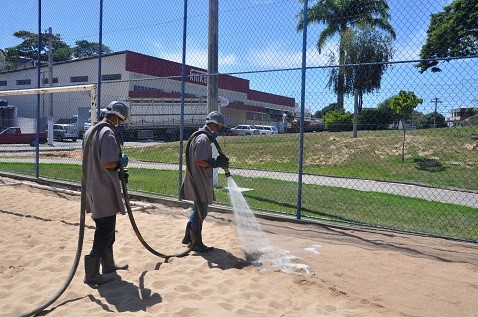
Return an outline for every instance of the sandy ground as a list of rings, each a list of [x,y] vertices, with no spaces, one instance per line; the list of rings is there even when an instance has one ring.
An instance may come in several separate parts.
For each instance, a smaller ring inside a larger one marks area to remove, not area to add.
[[[435,238],[359,229],[351,229],[258,219],[267,239],[274,248],[289,256],[285,262],[264,261],[262,266],[255,266],[247,261],[237,233],[234,215],[230,213],[211,212],[204,226],[204,243],[217,247],[213,252],[205,254],[191,254],[182,258],[172,258],[167,261],[152,254],[143,247],[135,235],[127,215],[118,217],[115,251],[116,260],[126,260],[130,266],[127,271],[119,271],[114,282],[95,288],[83,284],[84,270],[82,259],[71,283],[62,296],[38,315],[57,316],[353,316],[478,316],[478,245]],[[70,270],[77,247],[80,201],[79,196],[37,188],[13,179],[0,178],[0,316],[13,316],[30,311],[49,298],[62,286]],[[183,208],[152,203],[153,208],[133,213],[144,239],[154,248],[165,253],[175,253],[185,249],[180,243],[189,211]],[[87,215],[83,254],[90,251],[95,224]]]

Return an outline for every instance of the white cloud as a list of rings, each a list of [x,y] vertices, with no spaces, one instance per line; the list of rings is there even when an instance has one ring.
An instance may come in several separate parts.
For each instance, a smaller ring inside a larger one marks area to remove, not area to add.
[[[188,41],[186,48],[186,64],[200,68],[207,69],[208,53],[206,48],[194,47],[193,43],[190,46]],[[165,47],[161,42],[157,42],[153,45],[156,47],[155,52],[155,56],[165,59],[181,63],[182,61],[182,44],[178,44],[171,47]],[[223,67],[232,66],[237,64],[237,58],[235,54],[225,54],[219,53],[218,60],[219,68]]]
[[[302,51],[295,50],[295,51],[288,50],[277,43],[270,43],[263,48],[256,50],[252,50],[248,55],[248,63],[263,68],[271,69],[284,68],[300,68],[302,64]],[[324,66],[328,64],[329,54],[328,52],[333,51],[334,45],[336,43],[331,43],[325,47],[321,54],[320,54],[315,46],[309,47],[306,52],[307,58],[307,67],[316,66]]]

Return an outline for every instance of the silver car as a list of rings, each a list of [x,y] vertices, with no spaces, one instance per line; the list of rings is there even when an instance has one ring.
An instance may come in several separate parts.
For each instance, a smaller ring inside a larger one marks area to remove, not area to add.
[[[252,125],[237,125],[233,130],[239,135],[259,135],[260,133],[260,131]]]
[[[254,127],[258,129],[259,130],[259,134],[263,135],[272,134],[278,134],[278,130],[277,128],[273,126],[263,125],[255,125]]]

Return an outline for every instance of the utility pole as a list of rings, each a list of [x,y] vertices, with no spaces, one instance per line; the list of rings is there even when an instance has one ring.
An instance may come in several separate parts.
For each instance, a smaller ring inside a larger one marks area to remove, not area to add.
[[[219,111],[218,102],[218,27],[218,0],[209,0],[208,36],[208,65],[207,88],[207,108],[208,114],[213,111]],[[216,187],[219,185],[218,174],[218,170],[216,167],[213,171],[213,186]],[[214,145],[212,148],[212,156],[217,158],[218,152]]]
[[[438,99],[440,98],[435,97],[435,98],[430,101],[434,103],[435,103],[434,112],[434,123],[433,127],[436,128],[436,121],[437,109],[437,105],[438,103],[442,103],[443,102]]]
[[[209,114],[212,111],[218,111],[218,41],[218,0],[209,0],[208,44],[208,65],[207,88],[207,108]]]

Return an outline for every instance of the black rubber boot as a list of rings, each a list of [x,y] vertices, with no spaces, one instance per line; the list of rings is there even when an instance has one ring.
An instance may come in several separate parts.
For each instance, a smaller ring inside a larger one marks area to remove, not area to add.
[[[182,244],[188,244],[192,242],[190,232],[191,222],[188,222],[186,227],[184,236],[182,240]]]
[[[124,270],[128,269],[128,264],[123,262],[117,263],[115,263],[114,259],[113,250],[113,246],[105,251],[105,254],[101,257],[100,261],[102,268],[102,273],[104,274],[114,272],[117,270]]]
[[[84,283],[92,285],[102,285],[114,281],[114,277],[106,277],[100,274],[99,273],[100,259],[97,257],[93,257],[89,255],[85,255],[84,260],[85,272],[85,276]]]
[[[189,247],[195,246],[192,250],[197,252],[201,252],[205,253],[214,250],[214,247],[209,247],[203,244],[202,240],[202,236],[197,234],[198,233],[190,229],[191,242],[189,245]]]

